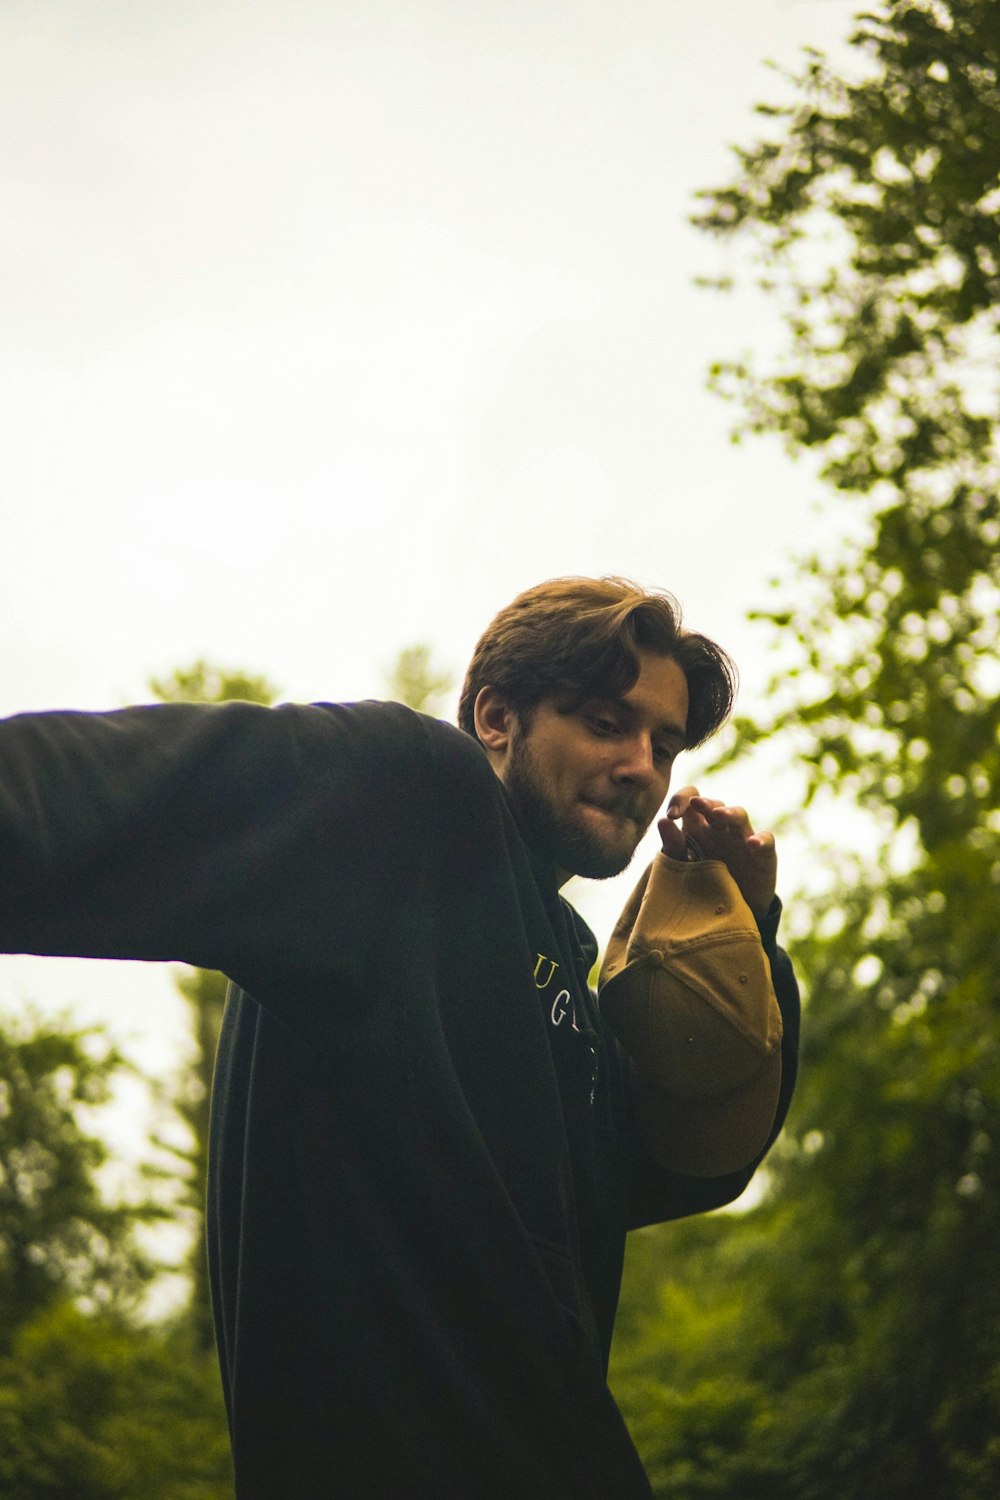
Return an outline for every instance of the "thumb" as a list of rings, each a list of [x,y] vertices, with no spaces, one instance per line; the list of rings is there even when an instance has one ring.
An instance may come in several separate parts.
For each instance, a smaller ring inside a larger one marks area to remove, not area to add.
[[[670,858],[683,861],[687,858],[687,852],[685,836],[680,824],[667,816],[658,820],[657,827],[661,837],[663,852]]]

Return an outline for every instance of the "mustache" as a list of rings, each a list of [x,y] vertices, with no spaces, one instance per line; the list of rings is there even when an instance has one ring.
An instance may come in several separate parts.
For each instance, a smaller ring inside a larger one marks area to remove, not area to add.
[[[646,811],[641,801],[631,796],[622,796],[611,799],[604,799],[587,795],[583,800],[601,810],[606,811],[616,816],[624,816],[640,822],[646,820]]]

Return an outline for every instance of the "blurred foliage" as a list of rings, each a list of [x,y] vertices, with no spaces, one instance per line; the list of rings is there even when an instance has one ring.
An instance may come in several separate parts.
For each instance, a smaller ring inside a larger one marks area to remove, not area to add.
[[[198,1353],[184,1324],[168,1330],[143,1327],[137,1320],[140,1300],[156,1268],[137,1243],[137,1230],[166,1216],[153,1196],[111,1202],[102,1175],[111,1154],[98,1132],[101,1111],[124,1064],[98,1032],[30,1021],[15,1023],[0,1021],[0,1494],[7,1500],[199,1500],[232,1500],[231,1465],[216,1361]]]
[[[844,82],[811,56],[794,103],[769,111],[770,139],[741,153],[738,183],[708,194],[699,224],[712,235],[747,246],[763,268],[762,283],[783,311],[788,342],[776,368],[762,372],[745,363],[717,366],[715,383],[743,403],[749,430],[781,432],[793,451],[814,450],[826,481],[866,520],[866,534],[834,560],[810,558],[793,588],[777,583],[782,601],[761,616],[800,647],[773,682],[774,715],[735,726],[741,749],[778,730],[805,754],[809,794],[829,784],[879,811],[888,797],[896,823],[912,817],[928,849],[977,827],[997,780],[997,545],[1000,540],[1000,471],[996,420],[1000,379],[1000,9],[992,0],[898,0],[861,19],[855,39],[863,81]]]
[[[191,1283],[190,1314],[198,1346],[205,1351],[215,1351],[215,1342],[204,1228],[208,1175],[208,1150],[212,1080],[228,985],[226,977],[217,971],[191,968],[178,974],[175,981],[178,989],[189,1003],[194,1050],[174,1101],[175,1108],[190,1129],[192,1145],[189,1151],[179,1153],[185,1163],[186,1201],[194,1216],[196,1231],[188,1262],[188,1272]]]
[[[386,678],[389,697],[418,711],[433,715],[441,711],[442,703],[454,684],[454,678],[447,670],[439,669],[433,664],[431,648],[427,644],[419,643],[400,650],[393,668]]]
[[[8,1500],[210,1500],[233,1500],[231,1460],[216,1361],[194,1353],[187,1338],[175,1331],[132,1326],[106,1314],[89,1318],[65,1303],[53,1307],[20,1328],[8,1355],[0,1359],[0,1493]]]
[[[245,701],[268,706],[274,702],[279,690],[264,676],[249,674],[240,669],[227,669],[200,658],[189,667],[176,669],[166,678],[150,678],[149,687],[159,701],[171,703],[217,703],[231,701]]]
[[[99,1173],[111,1155],[103,1140],[81,1122],[82,1114],[108,1103],[115,1076],[126,1067],[122,1059],[96,1032],[17,1023],[0,1018],[0,1354],[7,1351],[18,1328],[53,1305],[68,1298],[91,1310],[103,1308],[124,1312],[135,1308],[155,1269],[136,1242],[135,1226],[161,1218],[164,1212],[149,1196],[136,1203],[110,1203],[99,1185]]]
[[[1000,1195],[1000,984],[995,946],[1000,917],[1000,743],[997,573],[1000,346],[1000,10],[992,0],[896,0],[857,21],[857,68],[843,80],[810,53],[793,103],[768,111],[768,140],[742,153],[736,185],[707,194],[702,228],[751,249],[790,337],[773,369],[720,364],[714,380],[743,405],[748,430],[781,432],[793,451],[814,450],[837,502],[864,518],[865,530],[834,559],[810,558],[777,586],[784,602],[767,611],[781,662],[762,718],[738,722],[728,757],[750,754],[764,739],[805,775],[807,796],[869,808],[883,836],[870,856],[816,849],[834,877],[809,911],[811,934],[792,945],[808,993],[799,1090],[785,1131],[767,1164],[771,1190],[756,1209],[644,1231],[632,1240],[612,1379],[659,1495],[754,1500],[978,1500],[1000,1492],[1000,1281],[996,1274]]]

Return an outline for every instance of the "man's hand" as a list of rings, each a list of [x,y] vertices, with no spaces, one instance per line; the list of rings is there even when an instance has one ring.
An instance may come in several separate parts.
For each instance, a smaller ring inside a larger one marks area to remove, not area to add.
[[[755,833],[745,809],[700,796],[697,787],[688,786],[673,794],[668,803],[666,815],[658,821],[664,854],[676,860],[696,858],[719,860],[725,863],[755,918],[760,919],[765,915],[775,894],[777,863],[774,836],[769,832]]]

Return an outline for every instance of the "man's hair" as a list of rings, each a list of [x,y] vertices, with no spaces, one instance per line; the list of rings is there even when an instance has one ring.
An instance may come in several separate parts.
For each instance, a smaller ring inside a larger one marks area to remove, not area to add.
[[[495,617],[477,644],[467,672],[458,710],[459,727],[475,739],[474,707],[479,691],[488,684],[503,696],[526,728],[535,707],[544,700],[554,698],[565,713],[592,697],[623,697],[635,685],[640,671],[638,651],[651,651],[674,659],[687,679],[689,698],[686,743],[689,748],[702,743],[721,727],[732,707],[736,685],[736,667],[726,653],[707,637],[684,630],[679,602],[667,592],[646,590],[625,579],[568,577],[547,581],[522,593]]]

